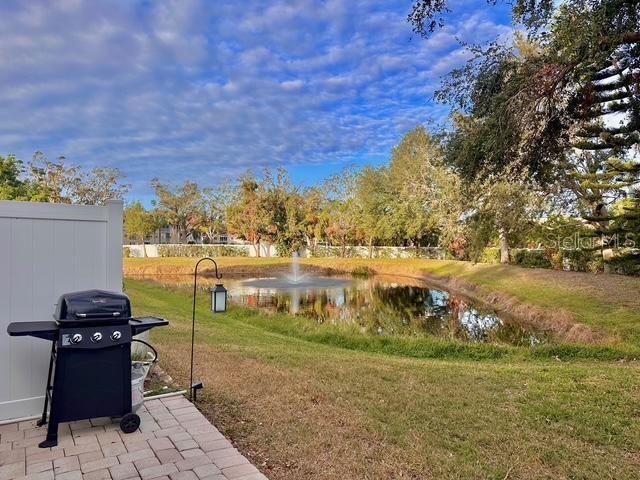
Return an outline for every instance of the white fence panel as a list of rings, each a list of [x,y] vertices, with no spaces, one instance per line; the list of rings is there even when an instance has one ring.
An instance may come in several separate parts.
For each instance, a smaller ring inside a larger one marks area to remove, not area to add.
[[[8,324],[15,321],[51,320],[57,299],[62,293],[93,288],[122,291],[122,231],[123,209],[122,202],[114,201],[105,206],[90,206],[0,201],[0,421],[35,415],[42,409],[50,349],[50,342],[26,337],[12,338],[5,332]]]

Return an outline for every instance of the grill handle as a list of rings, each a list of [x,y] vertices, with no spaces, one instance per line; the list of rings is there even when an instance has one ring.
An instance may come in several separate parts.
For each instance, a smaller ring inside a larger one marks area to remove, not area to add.
[[[106,313],[102,312],[100,313],[74,313],[75,317],[80,318],[104,318]],[[111,316],[116,317],[121,315],[121,312],[113,312],[112,311]]]

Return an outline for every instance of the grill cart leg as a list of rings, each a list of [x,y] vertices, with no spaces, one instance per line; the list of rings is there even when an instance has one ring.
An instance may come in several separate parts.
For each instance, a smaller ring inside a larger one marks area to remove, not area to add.
[[[45,406],[42,420],[47,421],[47,400],[51,405],[49,415],[46,439],[38,445],[41,448],[47,448],[56,446],[58,442],[59,406],[58,404],[60,400],[54,393],[54,386],[51,381],[53,364],[57,361],[57,353],[56,342],[53,342],[49,373],[48,378],[47,392],[45,400]],[[56,371],[55,375],[53,375],[53,383],[58,385],[58,380],[63,380],[59,376],[59,372]]]
[[[54,415],[49,420],[47,434],[46,439],[38,445],[41,448],[47,448],[56,446],[58,444],[57,440],[58,436],[58,422]]]
[[[49,368],[45,394],[44,406],[42,415],[41,419],[37,423],[38,427],[45,425],[47,422],[47,414],[49,399],[52,389],[51,382],[54,360],[56,353],[56,342],[52,342],[52,346],[51,351]]]

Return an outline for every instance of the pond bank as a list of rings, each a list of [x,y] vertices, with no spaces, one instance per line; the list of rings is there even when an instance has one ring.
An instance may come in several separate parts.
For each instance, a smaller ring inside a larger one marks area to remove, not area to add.
[[[640,279],[613,275],[600,275],[521,268],[512,266],[477,264],[455,261],[417,260],[316,259],[300,259],[301,266],[306,270],[321,274],[351,273],[365,270],[377,274],[397,275],[427,281],[435,286],[463,294],[475,302],[491,308],[501,315],[514,317],[558,333],[560,338],[569,343],[608,345],[622,347],[635,345],[640,339]],[[259,259],[222,257],[217,260],[224,276],[239,278],[284,274],[290,270],[290,260],[281,258]],[[191,274],[196,258],[156,258],[152,259],[125,259],[125,275],[180,275]]]
[[[466,343],[489,343],[497,345],[536,346],[543,344],[557,344],[556,334],[549,330],[544,330],[535,325],[504,315],[497,315],[494,309],[481,305],[465,296],[436,286],[422,279],[395,275],[370,275],[366,278],[347,274],[320,276],[315,273],[301,273],[298,282],[285,275],[271,272],[266,276],[248,279],[225,276],[224,284],[228,291],[230,304],[255,309],[268,317],[276,313],[293,315],[306,321],[310,328],[317,325],[319,333],[336,327],[338,333],[379,337],[411,337],[415,338],[434,337]],[[163,286],[192,289],[193,275],[165,275],[161,276],[130,276],[131,279],[149,280]],[[201,278],[199,284],[204,291],[217,283],[216,278]]]

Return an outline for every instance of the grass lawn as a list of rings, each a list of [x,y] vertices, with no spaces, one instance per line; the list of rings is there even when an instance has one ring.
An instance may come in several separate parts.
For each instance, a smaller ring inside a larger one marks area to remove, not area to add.
[[[272,479],[468,479],[472,478],[519,479],[636,479],[640,470],[640,370],[636,361],[595,360],[571,355],[559,362],[551,352],[535,357],[527,348],[462,346],[433,340],[414,344],[401,340],[380,344],[377,340],[357,339],[330,330],[316,331],[310,323],[291,316],[265,316],[251,310],[232,308],[226,314],[213,316],[208,310],[208,300],[203,293],[199,303],[196,377],[206,383],[199,407],[262,470]],[[631,293],[608,308],[623,326],[611,318],[599,319],[597,313],[613,303],[590,278],[571,291],[571,281],[553,281],[555,272],[533,271],[492,266],[475,267],[451,262],[395,261],[362,262],[379,270],[401,268],[404,274],[458,275],[484,288],[495,289],[524,301],[552,307],[554,299],[562,303],[558,307],[583,316],[586,322],[623,336],[628,343],[637,336],[638,299]],[[152,340],[159,348],[162,366],[185,386],[188,382],[191,304],[188,289],[164,288],[150,282],[127,279],[126,286],[137,315],[152,314],[167,317],[172,325],[152,331]],[[195,259],[127,259],[127,268],[170,263],[187,274]],[[220,259],[224,271],[267,263],[281,265],[285,260]],[[612,282],[631,289],[637,280],[614,277]],[[327,260],[312,260],[317,267],[328,267]],[[565,288],[579,299],[556,293]],[[349,269],[362,263],[351,261]],[[514,278],[523,285],[515,289]],[[545,293],[534,295],[542,287]]]

